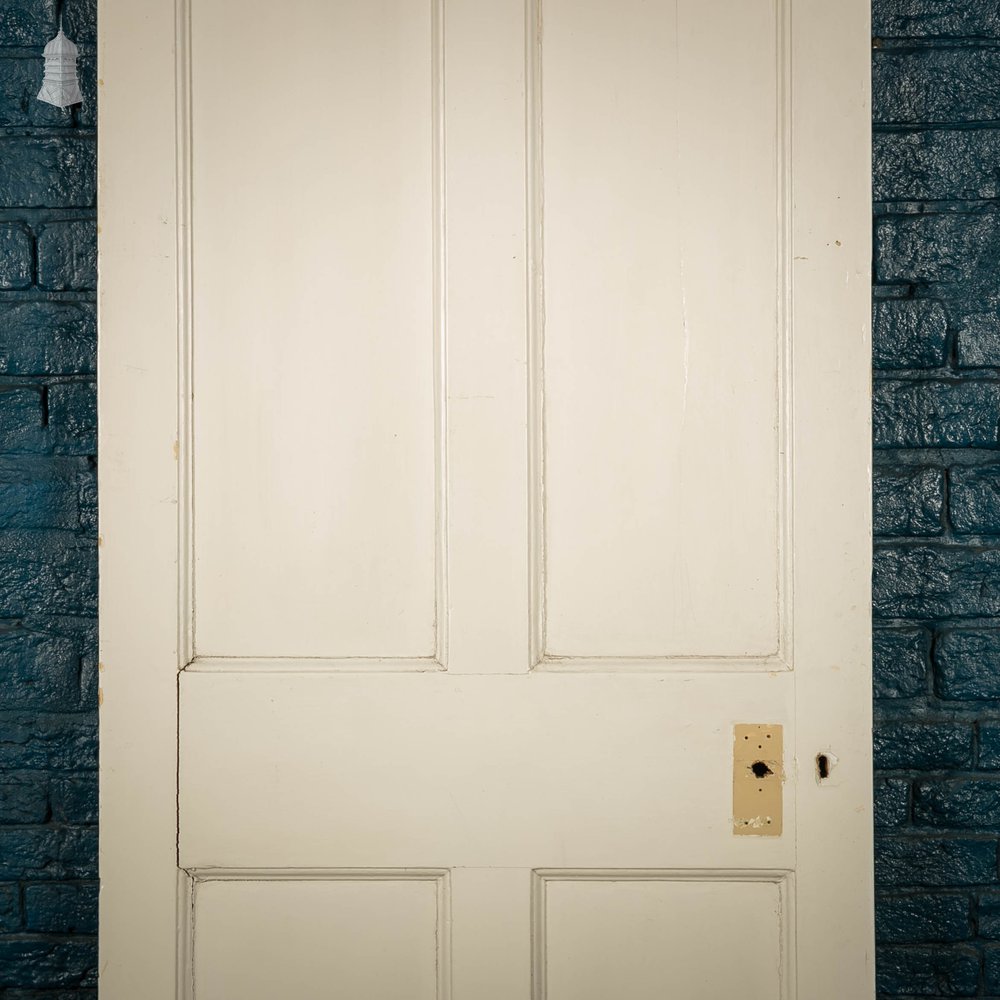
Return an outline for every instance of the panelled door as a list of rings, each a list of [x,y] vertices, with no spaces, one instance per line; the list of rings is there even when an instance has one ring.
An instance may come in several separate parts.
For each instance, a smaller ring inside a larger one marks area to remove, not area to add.
[[[872,996],[870,876],[868,12],[863,0],[202,0],[101,2],[102,1000],[448,1000],[857,1000]]]

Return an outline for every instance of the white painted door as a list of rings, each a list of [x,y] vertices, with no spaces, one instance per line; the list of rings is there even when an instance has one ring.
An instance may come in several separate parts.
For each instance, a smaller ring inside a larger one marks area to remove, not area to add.
[[[839,1000],[872,996],[869,703],[868,14],[865,0],[247,0],[104,0],[101,7],[102,999],[357,1000]]]

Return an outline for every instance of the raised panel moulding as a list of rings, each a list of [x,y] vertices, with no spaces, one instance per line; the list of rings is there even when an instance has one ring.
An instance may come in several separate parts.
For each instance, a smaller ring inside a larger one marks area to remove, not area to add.
[[[634,3],[582,8],[565,0],[527,0],[528,49],[529,418],[532,663],[541,670],[790,670],[792,574],[790,407],[790,49],[788,0],[749,6],[728,0],[678,1],[676,8]],[[773,485],[765,494],[740,488],[764,467]],[[705,129],[705,121],[727,121],[726,129]]]
[[[782,870],[684,870],[568,869],[535,871],[532,892],[532,1000],[602,1000],[614,991],[614,983],[627,980],[636,1000],[652,1000],[677,991],[687,996],[741,996],[751,1000],[795,1000],[794,875]]]

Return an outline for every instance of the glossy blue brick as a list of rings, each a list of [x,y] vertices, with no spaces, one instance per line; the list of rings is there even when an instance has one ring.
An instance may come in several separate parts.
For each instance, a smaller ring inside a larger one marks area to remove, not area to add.
[[[1000,153],[1000,132],[989,129],[962,129],[934,128],[915,131],[876,132],[873,138],[873,195],[876,202],[996,199],[1000,195],[1000,173],[995,166]],[[882,262],[907,263],[906,255],[887,252],[883,246],[879,255]]]
[[[932,467],[913,467],[889,468],[877,466],[873,471],[873,528],[876,535],[882,537],[936,536],[943,532],[943,511],[945,500],[944,470]]]
[[[37,239],[38,269],[38,283],[42,288],[59,291],[74,290],[79,291],[96,289],[97,272],[96,261],[96,224],[91,221],[49,222],[40,229]]]
[[[70,986],[97,986],[97,954],[96,939],[39,937],[0,938],[0,986],[25,986],[51,988]]]
[[[876,991],[882,997],[972,997],[978,994],[980,975],[980,960],[977,952],[967,946],[937,946],[928,948],[891,946],[878,948],[876,958]]]
[[[928,621],[945,618],[985,618],[1000,615],[1000,549],[992,548],[898,544],[876,546],[873,562],[873,609],[876,619],[910,618]]]
[[[0,152],[6,167],[0,173],[0,208],[93,208],[96,200],[96,143],[93,136],[69,135],[43,137],[13,137],[0,139]],[[55,245],[58,238],[67,238],[58,232],[50,234],[45,249],[46,256],[58,258],[46,264],[46,278],[55,281],[66,268],[62,260],[67,252]],[[86,250],[77,240],[79,252]]]
[[[908,943],[919,944],[960,942],[972,937],[969,896],[934,893],[918,893],[899,896],[877,896],[875,904],[876,938],[880,943]]]
[[[949,519],[956,532],[975,534],[1000,534],[1000,469],[991,465],[982,467],[956,467],[951,470],[949,496]]]
[[[12,376],[88,375],[96,373],[96,354],[97,340],[96,307],[93,303],[31,302],[0,302],[0,374]]]
[[[876,628],[873,632],[873,692],[877,699],[894,699],[915,697],[926,692],[929,667],[930,645],[930,632],[921,629],[907,628]]]
[[[76,882],[72,883],[42,883],[25,886],[24,894],[25,926],[28,931],[48,933],[79,933],[92,934],[97,932],[98,885],[94,882]]]
[[[924,46],[916,48],[884,48],[874,50],[872,63],[873,117],[875,124],[951,123],[987,122],[1000,119],[1000,52],[993,48],[953,48]]]
[[[872,31],[875,36],[910,38],[1000,38],[1000,7],[991,0],[874,0],[872,7]]]
[[[891,298],[876,300],[873,305],[873,363],[875,368],[884,370],[933,368],[943,365],[945,359],[948,329],[946,312],[941,302],[928,299]]]
[[[913,792],[913,817],[915,825],[958,830],[979,830],[987,832],[1000,825],[1000,778],[985,778],[981,779],[930,779],[919,781],[915,784]]]
[[[934,381],[878,380],[873,389],[873,433],[875,446],[879,448],[967,447],[993,447],[1000,443],[1000,384],[982,380],[940,380]]]
[[[995,884],[997,880],[997,843],[995,839],[948,838],[926,836],[884,834],[876,838],[875,861],[875,885],[887,888],[921,887],[936,888]]]
[[[972,628],[947,630],[941,634],[935,648],[934,655],[935,689],[943,699],[980,701],[1000,698],[1000,629]]]
[[[55,32],[57,21],[57,0],[4,0],[0,7],[0,46],[43,46]]]
[[[875,724],[873,738],[875,767],[880,770],[943,770],[970,767],[972,763],[973,744],[971,726],[958,723],[927,723],[916,721],[882,721]]]

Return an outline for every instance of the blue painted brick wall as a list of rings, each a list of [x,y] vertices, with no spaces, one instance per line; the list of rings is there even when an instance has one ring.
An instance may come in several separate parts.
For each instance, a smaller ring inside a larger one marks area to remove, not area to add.
[[[41,48],[55,32],[60,5],[56,0],[0,0],[0,1000],[93,1000],[96,996],[97,849],[96,548],[95,89],[96,0],[63,0],[66,33],[79,44],[86,105],[66,111],[35,101],[42,74]]]
[[[876,537],[874,573],[874,653],[878,990],[880,997],[1000,997],[1000,497],[1000,4],[983,0],[873,0],[874,228],[874,513]]]

